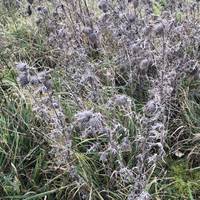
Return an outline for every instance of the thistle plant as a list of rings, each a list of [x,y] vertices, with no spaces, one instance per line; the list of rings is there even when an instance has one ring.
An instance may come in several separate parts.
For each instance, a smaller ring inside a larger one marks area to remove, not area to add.
[[[200,162],[196,155],[199,153],[199,123],[198,119],[199,115],[199,55],[200,38],[199,14],[199,1],[175,1],[101,0],[92,1],[88,0],[57,0],[53,1],[39,0],[22,0],[18,1],[2,1],[8,15],[8,19],[2,18],[2,33],[8,45],[2,45],[6,53],[2,53],[2,61],[0,65],[8,68],[17,84],[16,88],[22,93],[38,123],[45,125],[41,135],[49,147],[47,156],[51,163],[50,170],[60,174],[44,185],[57,185],[61,176],[63,184],[61,189],[50,189],[50,193],[57,196],[45,196],[44,187],[40,192],[44,198],[65,199],[97,199],[136,200],[165,199],[173,195],[179,198],[169,186],[175,184],[174,188],[178,188],[180,177],[176,180],[169,178],[174,169],[170,168],[170,161],[177,162],[182,159],[196,171]],[[191,181],[182,187],[184,192],[180,195],[180,199],[198,199],[198,184]],[[5,62],[7,51],[11,56],[9,61]],[[15,17],[10,16],[11,12],[15,12]],[[9,50],[10,45],[14,48]],[[38,128],[33,126],[34,131]]]

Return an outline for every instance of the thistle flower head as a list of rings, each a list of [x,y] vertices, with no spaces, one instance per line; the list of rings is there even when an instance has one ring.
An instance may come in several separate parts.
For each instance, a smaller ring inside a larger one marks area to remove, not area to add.
[[[25,72],[20,73],[17,79],[22,87],[23,87],[29,84],[29,76],[28,72],[25,71]]]
[[[108,10],[108,1],[106,0],[99,0],[99,9],[101,9],[105,14]]]
[[[28,67],[27,63],[23,62],[20,62],[16,64],[16,67],[19,72],[23,72],[27,70],[28,68]]]
[[[117,106],[126,108],[130,108],[132,103],[131,99],[127,96],[125,95],[115,95],[115,96],[111,98],[108,102],[108,106],[110,107]]]

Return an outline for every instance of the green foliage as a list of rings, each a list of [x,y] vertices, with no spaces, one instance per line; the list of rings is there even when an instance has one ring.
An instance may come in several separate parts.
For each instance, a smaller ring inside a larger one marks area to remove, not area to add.
[[[156,1],[153,1],[153,11],[156,16],[160,16],[162,7],[161,4]]]
[[[200,173],[200,171],[196,170],[190,172],[189,168],[188,170],[187,168],[187,164],[183,159],[183,161],[175,163],[172,163],[171,167],[170,165],[170,173],[171,177],[175,177],[174,178],[175,183],[173,185],[173,189],[177,191],[181,197],[186,199],[186,198],[190,199],[191,193],[192,190],[194,194],[199,191],[200,187],[200,185],[198,184]]]

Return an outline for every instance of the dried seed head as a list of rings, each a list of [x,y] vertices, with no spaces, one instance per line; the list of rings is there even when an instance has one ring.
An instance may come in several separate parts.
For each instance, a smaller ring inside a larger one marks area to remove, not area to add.
[[[144,37],[145,36],[149,36],[152,30],[152,26],[150,25],[146,26],[143,30]]]
[[[136,19],[136,16],[133,14],[129,14],[127,17],[129,22],[132,23],[134,23]]]
[[[30,78],[30,82],[32,85],[36,85],[40,83],[40,82],[37,76],[35,75],[36,76],[31,76]]]
[[[108,161],[108,152],[104,151],[105,152],[101,152],[100,155],[100,159],[98,159],[104,163]]]
[[[100,131],[102,129],[103,125],[103,119],[101,114],[99,113],[94,113],[92,117],[90,119],[88,125],[94,129],[92,130],[96,130],[95,131],[97,130]]]
[[[40,6],[36,8],[36,9],[38,13],[38,14],[43,15],[47,15],[48,13],[48,9],[46,7],[42,7]]]
[[[86,27],[83,28],[82,32],[88,35],[92,33],[93,31],[91,27],[86,26]]]
[[[146,115],[150,116],[154,114],[158,109],[158,105],[157,104],[154,100],[150,100],[146,105],[144,110]]]
[[[185,64],[184,68],[186,73],[191,74],[189,75],[193,75],[197,73],[198,71],[198,62],[194,60],[191,60],[186,63]]]
[[[138,198],[135,199],[138,200],[150,200],[151,198],[150,194],[148,192],[144,191],[143,191]]]
[[[42,18],[38,18],[35,22],[37,26],[41,25],[43,21],[43,19]]]
[[[135,10],[139,5],[139,0],[132,0]]]
[[[16,66],[17,70],[19,70],[21,72],[26,71],[28,66],[27,63],[21,62],[17,63]]]
[[[86,83],[95,84],[93,83],[97,84],[98,82],[98,80],[96,76],[93,71],[89,70],[91,69],[86,69],[85,73],[82,75],[80,82],[82,85],[85,85]]]
[[[137,44],[131,44],[130,46],[130,50],[134,53],[138,53],[141,49],[141,47]]]
[[[170,18],[170,12],[168,11],[163,11],[162,16],[163,14],[163,18],[168,19]]]
[[[97,43],[97,34],[95,32],[91,32],[91,34],[90,32],[88,36],[90,41],[90,42],[94,43],[92,44]]]
[[[101,133],[105,132],[105,129],[106,127],[104,123],[103,116],[99,113],[94,113],[91,111],[82,111],[84,112],[79,112],[75,117],[75,126],[81,130],[82,136],[83,137],[87,137],[92,135],[93,136],[97,134],[98,133],[102,134]]]
[[[42,83],[46,82],[44,81],[47,80],[48,75],[46,71],[42,71],[38,73],[37,74],[38,80]]]
[[[124,183],[133,183],[134,179],[134,175],[131,169],[126,168],[128,167],[124,167],[119,170],[119,174],[121,178]]]
[[[160,122],[158,122],[152,126],[152,129],[158,131],[159,132],[163,132],[164,130],[164,124]]]
[[[57,36],[61,38],[65,38],[66,36],[66,30],[64,28],[60,28],[62,29],[57,30]]]
[[[93,113],[91,110],[87,111],[88,110],[80,112],[75,115],[76,122],[80,123],[84,123],[88,122],[91,117],[92,117]]]
[[[158,23],[154,25],[156,26],[153,27],[153,31],[154,31],[156,35],[163,35],[164,33],[164,28],[165,28],[163,24],[162,23]]]
[[[149,64],[150,63],[148,59],[143,59],[140,63],[140,70],[143,72],[148,70]]]
[[[19,74],[18,78],[17,78],[19,82],[22,87],[27,86],[25,85],[29,84],[29,81],[28,72],[23,72]]]
[[[100,0],[99,5],[99,9],[101,9],[105,14],[108,10],[108,4],[107,0]]]
[[[50,90],[52,88],[52,84],[53,85],[51,80],[49,79],[50,80],[45,80],[44,82],[44,86],[48,89],[46,90]]]
[[[125,152],[130,151],[131,151],[131,145],[130,141],[128,137],[127,137],[123,138],[123,140],[121,146],[121,151]]]
[[[131,100],[128,96],[124,95],[116,95],[110,99],[108,103],[109,104],[107,105],[112,107],[113,105],[116,106],[121,106],[129,108],[131,107]]]
[[[38,95],[42,95],[48,92],[47,88],[43,85],[44,86],[40,86],[35,92],[34,90],[35,95],[40,94]]]
[[[94,145],[93,143],[87,151],[87,153],[89,153],[97,151],[100,145],[99,143],[94,143]]]

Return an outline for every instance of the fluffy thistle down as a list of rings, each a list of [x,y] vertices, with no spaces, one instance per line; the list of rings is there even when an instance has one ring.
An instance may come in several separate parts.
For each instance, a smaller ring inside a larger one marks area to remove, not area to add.
[[[54,160],[57,166],[57,167],[64,166],[69,173],[71,179],[81,185],[84,184],[84,180],[78,174],[74,165],[72,161],[74,158],[74,154],[72,150],[71,128],[65,124],[65,116],[61,107],[58,100],[53,95],[52,85],[50,77],[50,71],[46,71],[36,72],[31,75],[29,68],[30,68],[27,63],[19,62],[21,63],[17,63],[16,67],[18,75],[18,79],[19,83],[23,89],[24,93],[27,93],[30,99],[33,111],[37,117],[41,119],[50,127],[45,137],[46,137],[50,144],[52,148],[50,153],[54,156]],[[21,75],[26,73],[29,78],[28,81],[21,80]],[[84,190],[83,193],[86,196],[85,192]]]
[[[2,59],[6,58],[9,46],[12,42],[16,46],[9,52],[10,58],[17,62],[14,68],[19,89],[32,109],[38,123],[45,124],[44,131],[42,135],[51,150],[46,154],[53,164],[51,170],[61,173],[51,181],[57,189],[55,198],[72,199],[97,199],[136,200],[165,199],[165,193],[161,194],[166,186],[176,183],[173,179],[168,180],[164,175],[172,177],[168,170],[168,159],[184,159],[196,169],[200,161],[197,158],[199,135],[198,115],[199,93],[199,51],[200,47],[199,4],[195,0],[190,3],[183,1],[174,1],[122,0],[118,1],[104,0],[91,1],[87,0],[57,0],[53,1],[41,0],[21,0],[16,3],[2,1],[9,15],[9,20],[2,19],[0,23],[5,24],[5,35],[11,31],[5,53],[1,55]],[[62,184],[69,185],[64,189],[57,187],[60,177],[63,177]],[[11,18],[8,12],[15,12],[18,19]],[[11,26],[5,23],[16,19],[15,24]],[[9,67],[9,76],[16,77]],[[2,61],[6,66],[11,64]],[[27,14],[27,10],[31,10],[31,14]],[[189,112],[196,111],[194,115]],[[192,95],[192,101],[188,100]],[[190,197],[184,194],[184,198]],[[46,189],[42,188],[41,193]]]
[[[33,109],[33,110],[37,115],[40,118],[50,125],[51,129],[47,135],[53,143],[52,144],[57,150],[55,153],[58,160],[60,164],[67,161],[62,160],[70,158],[71,150],[71,144],[70,134],[64,124],[65,120],[65,117],[60,106],[58,102],[53,95],[52,90],[52,85],[50,77],[50,71],[45,70],[40,72],[31,72],[30,68],[27,63],[19,62],[21,63],[17,63],[16,68],[18,73],[18,77],[19,83],[24,89],[23,90],[27,93],[31,94],[30,99]],[[21,80],[21,76],[26,74],[28,78],[26,78],[27,82]],[[68,156],[62,156],[61,149]]]

